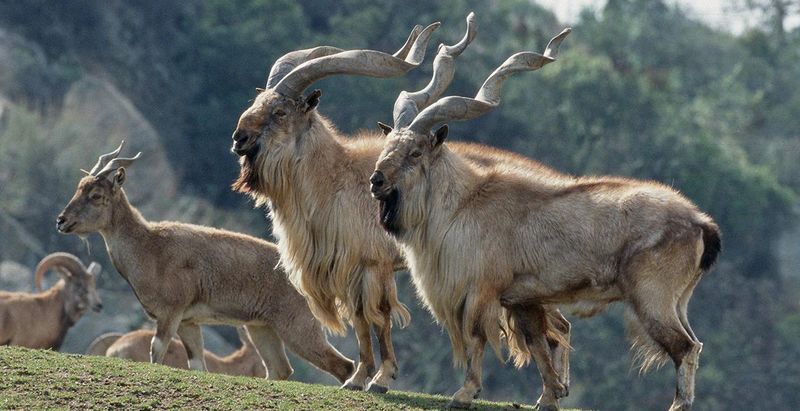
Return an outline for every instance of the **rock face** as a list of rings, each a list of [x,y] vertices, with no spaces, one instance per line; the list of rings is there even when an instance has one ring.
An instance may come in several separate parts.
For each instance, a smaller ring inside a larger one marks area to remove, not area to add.
[[[148,320],[127,283],[115,271],[98,236],[91,236],[86,246],[76,237],[56,234],[53,224],[56,215],[69,199],[84,169],[92,168],[98,156],[116,148],[123,139],[127,142],[122,156],[132,156],[141,150],[142,156],[128,171],[126,190],[131,201],[150,220],[178,220],[264,235],[263,215],[257,210],[243,216],[241,212],[220,210],[206,200],[180,193],[178,178],[169,160],[170,147],[164,147],[163,138],[127,95],[101,69],[90,75],[85,68],[51,62],[37,44],[0,28],[0,262],[0,290],[33,291],[32,269],[44,255],[54,251],[69,251],[85,261],[99,261],[104,268],[97,285],[105,306],[102,313],[89,312],[67,333],[62,351],[83,353],[95,337],[106,332],[125,332],[141,327]],[[234,349],[214,329],[205,330],[207,346],[212,351],[224,354]],[[45,284],[46,288],[55,282],[56,276],[48,274]],[[4,187],[13,196],[3,196]]]
[[[33,271],[27,267],[14,261],[6,260],[1,262],[0,263],[0,290],[11,290],[29,292],[33,291]]]
[[[136,182],[146,181],[148,184],[131,184],[125,188],[133,202],[140,206],[148,206],[150,202],[162,199],[171,200],[177,195],[175,174],[169,163],[159,136],[152,126],[125,96],[110,83],[98,77],[86,76],[73,84],[65,96],[62,110],[54,128],[62,131],[57,134],[63,149],[56,161],[63,161],[65,167],[76,165],[76,161],[84,168],[90,168],[96,161],[98,155],[113,150],[123,138],[127,143],[122,156],[131,156],[140,151],[143,155],[129,170],[129,181]]]

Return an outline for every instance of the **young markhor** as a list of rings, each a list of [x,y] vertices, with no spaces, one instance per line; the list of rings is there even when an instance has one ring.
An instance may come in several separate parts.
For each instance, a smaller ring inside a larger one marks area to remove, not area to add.
[[[58,232],[85,236],[97,232],[101,234],[115,268],[128,281],[147,314],[156,320],[157,325],[150,349],[150,362],[162,363],[170,341],[177,333],[186,348],[189,368],[196,370],[206,370],[200,324],[245,325],[266,365],[270,379],[287,379],[293,371],[284,351],[284,343],[296,354],[343,382],[354,370],[354,364],[329,344],[320,324],[315,320],[302,296],[293,288],[282,271],[275,268],[279,259],[276,247],[271,243],[238,233],[177,222],[147,222],[130,203],[122,187],[126,176],[125,168],[138,158],[118,158],[121,146],[116,151],[102,156],[89,174],[80,181],[75,194],[57,220]]]

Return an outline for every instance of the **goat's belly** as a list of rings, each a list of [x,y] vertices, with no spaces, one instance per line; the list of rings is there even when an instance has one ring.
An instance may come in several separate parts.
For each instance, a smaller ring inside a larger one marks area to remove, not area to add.
[[[243,325],[255,323],[250,316],[244,314],[231,311],[225,311],[212,308],[205,304],[196,304],[184,311],[183,320],[199,324],[213,324],[236,325]]]
[[[555,286],[532,275],[518,275],[502,294],[501,301],[504,305],[524,305],[533,303],[540,304],[569,304],[579,302],[587,302],[605,304],[622,299],[622,291],[614,284],[602,284],[587,278],[567,285],[559,284]]]

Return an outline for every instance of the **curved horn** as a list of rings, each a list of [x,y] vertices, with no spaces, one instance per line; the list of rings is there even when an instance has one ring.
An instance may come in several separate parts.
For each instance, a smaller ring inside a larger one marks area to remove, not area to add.
[[[267,89],[272,88],[290,72],[298,66],[310,60],[343,52],[344,50],[336,47],[328,46],[319,46],[317,47],[294,51],[285,54],[274,63],[270,71],[266,86]],[[422,25],[416,25],[412,30],[405,44],[393,56],[404,59],[422,29]]]
[[[41,285],[44,274],[49,270],[55,267],[59,267],[65,269],[74,275],[80,275],[85,273],[86,269],[81,261],[75,256],[71,254],[63,252],[55,252],[43,258],[36,267],[35,276],[35,286],[37,291],[41,292],[42,290]]]
[[[423,29],[422,25],[415,25],[404,44],[398,51],[393,54],[393,56],[401,59],[405,59],[410,51],[416,40],[419,36]]]
[[[414,119],[409,128],[418,133],[426,133],[439,123],[455,120],[469,120],[485,114],[497,107],[500,103],[502,87],[506,79],[516,73],[524,71],[534,71],[549,63],[555,61],[561,43],[571,31],[569,27],[549,41],[543,55],[531,52],[521,52],[511,56],[488,77],[474,98],[452,96],[441,99],[423,111]]]
[[[142,152],[138,152],[134,157],[130,158],[116,158],[107,163],[102,170],[97,173],[95,177],[107,177],[109,173],[110,173],[122,167],[127,167],[140,157],[141,153]]]
[[[286,54],[277,60],[271,68],[267,82],[266,88],[272,88],[282,79],[297,66],[307,61],[326,56],[339,53],[345,50],[329,46],[318,46],[318,47],[301,50],[293,51]]]
[[[438,99],[451,82],[455,72],[454,59],[460,55],[473,40],[476,35],[475,13],[471,12],[466,18],[467,28],[465,35],[458,43],[452,46],[439,45],[437,54],[433,64],[433,76],[425,88],[416,92],[401,91],[395,103],[393,111],[394,127],[398,128],[407,126],[419,112]]]
[[[427,44],[433,31],[441,25],[437,22],[430,25],[423,30],[414,41],[408,55],[403,59],[382,52],[371,50],[350,50],[308,61],[297,67],[284,77],[274,88],[278,92],[286,96],[297,97],[313,83],[328,76],[340,74],[358,75],[382,78],[399,76],[418,66],[423,60]]]
[[[88,174],[91,175],[95,175],[99,171],[111,160],[116,158],[119,154],[125,142],[126,141],[122,140],[118,148],[111,152],[100,156],[97,162]]]

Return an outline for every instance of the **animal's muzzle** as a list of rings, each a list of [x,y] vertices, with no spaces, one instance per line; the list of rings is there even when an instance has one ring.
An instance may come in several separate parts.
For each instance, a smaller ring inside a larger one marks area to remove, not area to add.
[[[255,139],[250,136],[247,132],[241,130],[237,130],[232,134],[233,144],[231,150],[234,153],[240,156],[244,156],[253,148]]]
[[[387,195],[389,190],[386,189],[386,180],[384,174],[380,170],[376,170],[371,176],[369,180],[370,182],[370,191],[373,196],[377,199],[383,199]]]
[[[70,230],[74,227],[76,223],[68,223],[66,218],[64,214],[60,214],[57,218],[56,223],[56,227],[58,232],[63,233],[69,233]]]

